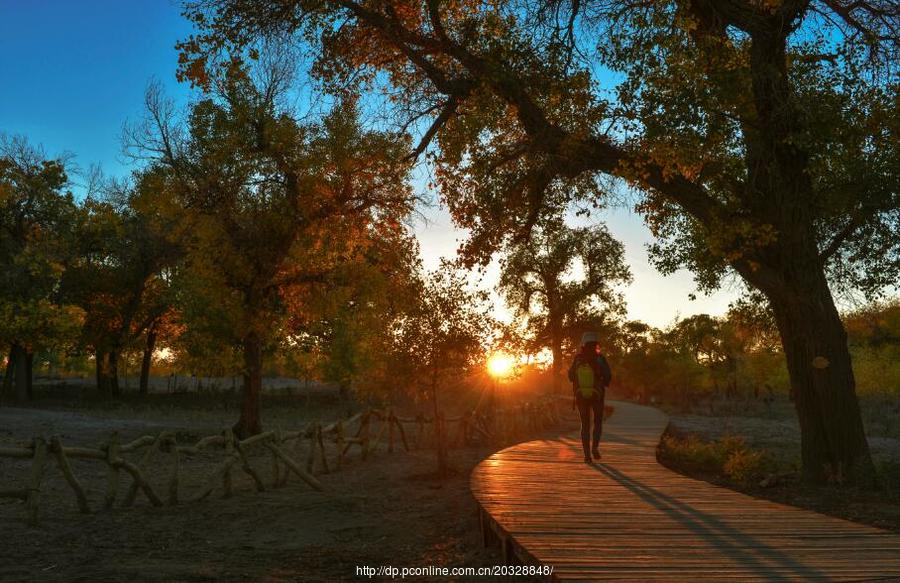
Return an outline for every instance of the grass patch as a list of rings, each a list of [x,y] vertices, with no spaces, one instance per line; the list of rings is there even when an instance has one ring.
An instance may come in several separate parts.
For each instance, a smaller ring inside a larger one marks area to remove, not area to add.
[[[773,457],[765,450],[758,450],[750,448],[742,437],[734,436],[726,436],[719,440],[705,441],[694,435],[680,435],[667,430],[660,443],[658,457],[674,466],[691,472],[715,476],[738,485],[747,487],[767,479],[777,471],[777,465]]]

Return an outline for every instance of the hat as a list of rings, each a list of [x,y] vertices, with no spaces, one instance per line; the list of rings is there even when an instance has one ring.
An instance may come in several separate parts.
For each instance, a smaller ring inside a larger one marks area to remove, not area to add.
[[[598,343],[598,338],[596,332],[586,332],[582,335],[581,342],[582,347],[590,343]]]

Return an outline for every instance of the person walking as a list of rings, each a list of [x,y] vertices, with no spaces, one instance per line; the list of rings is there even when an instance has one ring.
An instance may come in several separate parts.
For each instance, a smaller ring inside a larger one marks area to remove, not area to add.
[[[585,463],[592,463],[592,459],[600,459],[599,443],[602,431],[605,391],[611,380],[611,370],[607,361],[600,352],[596,332],[585,332],[581,340],[581,349],[574,359],[568,371],[568,378],[573,383],[574,403],[578,410],[581,422],[581,437]],[[592,413],[593,415],[593,432],[591,429]]]

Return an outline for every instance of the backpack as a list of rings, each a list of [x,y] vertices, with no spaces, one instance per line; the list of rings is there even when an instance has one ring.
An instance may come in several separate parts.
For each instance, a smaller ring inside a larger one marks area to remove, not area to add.
[[[575,388],[578,395],[586,399],[592,398],[597,392],[595,379],[596,375],[594,368],[589,361],[579,359],[575,369]]]

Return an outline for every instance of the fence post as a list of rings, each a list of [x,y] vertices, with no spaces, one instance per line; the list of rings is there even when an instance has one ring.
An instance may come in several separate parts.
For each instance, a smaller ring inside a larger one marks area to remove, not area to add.
[[[76,477],[69,457],[81,457],[106,462],[106,490],[103,497],[105,509],[114,509],[120,486],[120,470],[126,471],[134,480],[122,502],[123,507],[133,506],[138,490],[143,489],[151,503],[156,506],[164,504],[140,469],[149,465],[157,453],[171,455],[171,471],[167,481],[168,505],[178,505],[180,480],[180,453],[176,435],[168,430],[154,437],[146,435],[123,447],[119,432],[112,432],[108,441],[97,449],[70,446],[68,454],[58,435],[51,437],[49,443],[42,437],[34,437],[30,448],[3,448],[2,456],[32,458],[28,486],[19,490],[5,491],[1,495],[23,499],[30,524],[37,523],[39,498],[48,455],[52,453],[64,478],[74,493],[80,512],[91,513],[85,488]],[[322,486],[312,476],[316,456],[320,457],[324,473],[330,473],[322,422],[309,424],[304,431],[290,434],[287,439],[281,430],[275,430],[260,438],[250,439],[251,443],[260,443],[271,450],[275,486],[284,485],[292,471],[317,489]],[[360,424],[355,438],[348,439],[346,419],[339,419],[332,425],[338,450],[336,465],[341,468],[346,450],[353,445],[359,445],[363,459],[367,459],[369,452],[376,450],[386,431],[388,452],[393,452],[398,431],[404,450],[411,450],[402,421],[391,407],[385,410],[368,410],[354,417]],[[260,476],[251,466],[243,448],[231,429],[224,429],[222,436],[205,436],[196,446],[185,446],[180,449],[189,454],[214,444],[223,446],[226,462],[211,477],[204,499],[221,480],[224,498],[233,496],[232,465],[239,461],[244,471],[253,478],[258,491],[266,490]],[[442,414],[431,420],[420,414],[414,420],[419,429],[418,441],[425,441],[426,423],[434,423],[433,431],[436,445],[445,451],[450,447],[448,421]],[[297,437],[297,451],[303,448],[302,439],[310,438],[306,472],[280,447],[283,443]],[[483,431],[478,425],[478,416],[470,414],[459,418],[458,440],[467,441],[469,430]],[[136,465],[121,455],[124,447],[126,453],[149,444]],[[372,416],[377,416],[380,422],[376,435],[372,435]],[[532,414],[529,420],[547,422],[548,416],[538,419],[534,411],[527,408]],[[516,427],[511,420],[507,420],[504,433]]]
[[[318,422],[311,428],[309,435],[310,441],[310,446],[307,459],[307,472],[313,475],[314,469],[315,456],[316,448],[316,439],[318,428]]]
[[[79,510],[83,513],[90,513],[90,510],[84,489],[76,477],[66,456],[60,440],[58,436],[51,437],[51,443],[50,447],[54,454],[58,465],[66,480],[75,493]]]
[[[404,428],[400,419],[395,416],[394,421],[400,434],[401,439],[404,449],[404,451],[409,452],[409,448]]]
[[[394,446],[394,417],[393,408],[389,409],[387,414],[388,434],[388,452],[393,454]]]
[[[416,449],[421,449],[424,436],[425,428],[425,422],[423,417],[420,413],[416,418],[417,426],[416,445]]]
[[[273,488],[276,488],[280,486],[282,477],[281,472],[281,463],[277,455],[271,451],[273,472]],[[277,446],[280,445],[280,430],[276,430],[273,439]]]
[[[109,509],[113,507],[117,494],[119,482],[119,471],[115,463],[119,456],[119,442],[118,433],[114,431],[107,446],[107,457],[106,461],[108,465],[107,478],[107,489],[104,501],[104,508]]]
[[[179,495],[180,469],[180,462],[177,442],[177,438],[173,433],[167,441],[169,445],[172,458],[172,471],[168,486],[168,504],[173,506],[178,504]]]
[[[260,492],[265,491],[265,487],[263,482],[258,473],[250,465],[248,460],[239,442],[235,444],[235,446],[241,462],[242,468],[253,480],[257,490]]]
[[[338,468],[342,467],[343,460],[344,454],[344,432],[343,423],[340,419],[335,425],[336,438],[335,439],[338,451],[337,452],[337,466]]]
[[[330,473],[330,471],[327,460],[324,443],[322,435],[323,435],[321,425],[317,425],[316,440],[318,445],[322,464],[324,473]]]
[[[362,420],[362,425],[360,429],[360,434],[362,454],[362,458],[363,460],[367,459],[369,448],[369,436],[371,412],[367,411]]]
[[[380,443],[383,435],[385,431],[387,423],[382,415],[375,414],[379,422],[379,428],[375,438],[369,447],[369,451],[375,451]]]
[[[229,427],[224,431],[225,443],[225,451],[226,459],[236,455],[234,442],[235,440],[233,429]],[[223,497],[229,498],[233,495],[232,488],[232,481],[231,468],[229,464],[226,468],[223,474]]]
[[[148,448],[142,457],[138,465],[138,468],[145,466],[149,463],[153,453],[159,446],[162,435],[161,433]],[[132,506],[136,498],[139,487],[139,483],[135,480],[131,484],[123,502],[123,507],[128,507]]]
[[[38,505],[40,490],[46,458],[47,446],[43,437],[36,437],[33,441],[33,459],[25,503],[29,524],[35,526],[38,521]]]

